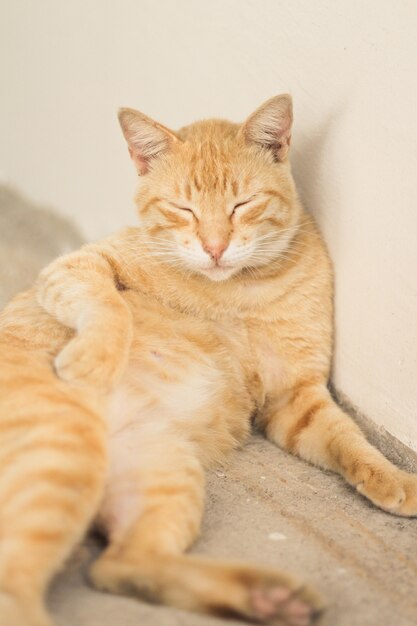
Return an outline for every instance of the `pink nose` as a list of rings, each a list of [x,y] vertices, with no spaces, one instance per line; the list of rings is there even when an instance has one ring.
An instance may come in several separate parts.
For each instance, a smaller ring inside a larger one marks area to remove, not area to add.
[[[203,243],[203,248],[206,253],[210,255],[210,256],[214,261],[218,262],[229,244],[221,240],[216,240],[212,239]]]

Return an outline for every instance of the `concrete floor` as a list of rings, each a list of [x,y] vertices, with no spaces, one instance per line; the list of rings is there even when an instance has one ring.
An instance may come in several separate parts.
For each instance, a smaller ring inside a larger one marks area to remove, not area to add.
[[[316,586],[327,600],[329,606],[322,626],[412,626],[417,624],[417,520],[397,518],[378,510],[357,494],[338,477],[310,466],[280,450],[256,436],[245,449],[236,453],[227,467],[210,474],[203,535],[193,551],[221,558],[241,559],[290,570]],[[135,600],[100,593],[88,588],[84,578],[86,566],[99,549],[98,542],[90,538],[55,583],[50,595],[50,604],[59,626],[217,626],[238,623],[190,614],[162,607],[151,606]]]

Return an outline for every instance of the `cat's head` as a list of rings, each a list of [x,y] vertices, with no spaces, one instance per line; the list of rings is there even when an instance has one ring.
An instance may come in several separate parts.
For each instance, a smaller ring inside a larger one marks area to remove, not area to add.
[[[153,254],[168,264],[202,274],[214,281],[225,280],[247,268],[256,268],[267,264],[284,253],[297,229],[300,211],[288,160],[292,120],[292,105],[290,95],[280,95],[269,100],[240,125],[218,120],[208,120],[194,123],[176,132],[172,131],[137,111],[130,109],[120,109],[119,118],[131,157],[141,178],[137,202],[141,223],[146,232],[147,244]]]

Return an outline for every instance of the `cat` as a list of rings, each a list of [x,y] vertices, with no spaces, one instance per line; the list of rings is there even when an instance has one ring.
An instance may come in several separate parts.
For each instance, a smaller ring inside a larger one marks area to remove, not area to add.
[[[200,121],[174,132],[133,109],[122,109],[118,117],[141,183],[136,198],[140,225],[53,261],[41,274],[33,287],[12,300],[0,317],[0,613],[6,626],[51,626],[43,600],[49,581],[93,521],[108,537],[108,546],[91,568],[90,580],[99,590],[132,595],[194,611],[290,626],[308,626],[321,619],[323,600],[310,586],[278,570],[239,563],[218,562],[185,553],[199,534],[204,500],[204,469],[221,461],[249,438],[252,421],[274,443],[310,462],[341,474],[358,492],[389,513],[406,516],[417,515],[417,477],[395,467],[369,444],[355,423],[334,402],[327,388],[332,350],[332,266],[317,226],[299,202],[289,163],[292,117],[291,96],[281,95],[268,100],[241,125],[219,120]]]

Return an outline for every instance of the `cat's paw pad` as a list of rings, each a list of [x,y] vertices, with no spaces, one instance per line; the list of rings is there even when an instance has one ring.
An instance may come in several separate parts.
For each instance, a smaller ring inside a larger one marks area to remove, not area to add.
[[[230,581],[232,585],[227,591],[227,601],[223,603],[224,608],[229,604],[236,614],[259,623],[270,624],[276,626],[308,626],[317,625],[318,621],[324,610],[324,606],[321,598],[313,589],[306,585],[302,585],[296,580],[285,573],[279,571],[243,565],[241,568],[231,569]]]
[[[280,586],[265,588],[256,588],[251,591],[251,603],[256,619],[262,622],[267,622],[278,623],[287,626],[310,626],[315,623],[322,612],[322,606],[318,604],[311,594],[303,588],[291,591],[288,587]]]
[[[110,341],[105,337],[80,335],[71,340],[55,359],[54,366],[58,377],[66,382],[77,383],[96,387],[103,390],[108,390],[112,389],[120,377],[127,363],[128,351],[124,341]]]
[[[373,468],[365,479],[356,485],[357,490],[369,499],[377,506],[393,514],[404,516],[417,516],[417,476],[400,470],[393,466],[383,467],[379,467]]]

